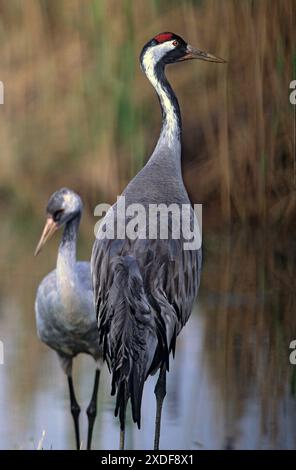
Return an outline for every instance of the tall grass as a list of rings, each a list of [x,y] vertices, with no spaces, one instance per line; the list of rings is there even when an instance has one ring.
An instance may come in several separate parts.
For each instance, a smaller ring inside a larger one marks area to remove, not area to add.
[[[232,0],[182,1],[156,0],[152,1],[78,0],[0,1],[0,78],[5,84],[5,104],[0,109],[1,170],[0,174],[1,210],[24,230],[40,215],[49,194],[59,186],[67,185],[79,190],[85,201],[90,217],[94,205],[101,200],[112,202],[128,181],[146,161],[156,141],[160,124],[160,114],[154,92],[139,69],[138,56],[143,44],[160,30],[174,30],[195,45],[227,59],[228,66],[202,63],[188,63],[171,67],[168,74],[180,99],[184,124],[184,176],[192,201],[205,203],[205,228],[238,220],[242,222],[257,219],[264,223],[293,222],[296,205],[295,189],[293,181],[293,110],[288,99],[290,81],[295,78],[296,48],[295,27],[296,3],[289,0],[271,1]]]

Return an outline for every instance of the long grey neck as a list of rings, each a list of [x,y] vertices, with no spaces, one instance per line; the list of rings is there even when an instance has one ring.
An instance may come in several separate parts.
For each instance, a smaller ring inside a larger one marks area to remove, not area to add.
[[[63,284],[76,280],[76,248],[78,231],[81,215],[80,213],[79,215],[70,221],[66,224],[64,230],[62,240],[59,247],[57,261],[57,274],[58,282]]]
[[[164,73],[164,66],[161,62],[152,67],[144,67],[144,70],[148,78],[155,89],[159,99],[162,113],[162,126],[159,139],[153,153],[150,158],[148,164],[158,158],[164,158],[174,162],[176,170],[181,176],[181,138],[182,130],[181,115],[178,101],[176,96]]]

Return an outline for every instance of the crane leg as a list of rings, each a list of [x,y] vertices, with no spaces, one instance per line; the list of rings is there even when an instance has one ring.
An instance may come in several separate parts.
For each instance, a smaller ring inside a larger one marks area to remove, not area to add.
[[[124,450],[125,442],[125,424],[123,429],[120,429],[120,441],[119,450]]]
[[[91,400],[89,404],[87,409],[88,423],[88,429],[87,446],[87,450],[91,450],[91,444],[93,431],[94,423],[96,418],[97,412],[97,396],[99,384],[100,373],[100,369],[96,369],[96,370],[93,389]]]
[[[166,369],[164,364],[161,368],[154,392],[156,397],[156,412],[155,427],[154,450],[159,450],[160,433],[161,427],[161,417],[163,402],[166,395]]]
[[[126,390],[124,390],[123,393],[123,400],[124,404],[120,411],[120,435],[119,450],[124,450],[125,446],[125,435],[126,413],[126,409],[128,400]]]
[[[75,430],[76,446],[77,450],[80,450],[80,442],[79,425],[79,421],[80,407],[76,399],[74,389],[72,377],[71,375],[68,376],[68,380],[70,399],[71,413],[73,417]]]

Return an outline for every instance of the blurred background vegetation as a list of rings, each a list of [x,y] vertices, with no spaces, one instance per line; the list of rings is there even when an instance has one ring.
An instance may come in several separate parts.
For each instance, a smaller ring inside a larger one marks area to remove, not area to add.
[[[36,339],[33,309],[36,287],[44,275],[54,266],[59,235],[36,260],[32,256],[43,224],[45,207],[50,194],[61,186],[69,186],[80,193],[85,203],[79,246],[79,257],[89,260],[92,243],[94,222],[93,209],[100,201],[112,203],[128,182],[145,163],[157,140],[161,123],[160,109],[153,90],[140,69],[138,58],[143,45],[159,31],[174,31],[195,46],[227,59],[227,66],[197,62],[182,63],[168,68],[168,75],[180,101],[183,119],[183,169],[185,182],[193,202],[203,202],[204,263],[200,301],[205,320],[205,365],[216,384],[218,401],[223,404],[229,428],[240,415],[256,385],[261,402],[262,433],[267,429],[270,417],[276,434],[275,413],[285,409],[284,423],[291,410],[287,405],[288,396],[296,394],[296,372],[288,362],[288,344],[296,336],[295,293],[296,250],[292,230],[295,226],[296,194],[296,172],[293,155],[293,124],[295,108],[289,102],[289,82],[296,78],[296,2],[292,0],[135,0],[0,0],[0,79],[5,85],[5,104],[0,106],[0,202],[1,221],[0,242],[0,338],[9,343],[15,361],[7,372],[16,371],[15,402],[23,403],[31,397],[42,362],[38,358],[47,351]],[[22,367],[19,352],[25,354],[29,367]],[[284,433],[285,428],[280,420],[277,425]]]
[[[160,31],[171,30],[183,36],[190,43],[227,59],[228,66],[219,66],[200,62],[181,64],[169,68],[168,74],[180,100],[184,124],[184,176],[192,201],[204,203],[204,231],[232,221],[246,222],[256,220],[262,223],[293,223],[296,203],[293,169],[293,108],[289,102],[289,83],[296,75],[295,21],[296,3],[290,0],[273,1],[265,0],[186,0],[180,1],[164,0],[138,1],[122,0],[11,0],[0,2],[0,78],[5,84],[5,104],[0,110],[1,169],[0,174],[0,207],[5,219],[9,215],[7,230],[15,229],[32,232],[40,223],[40,217],[48,197],[57,188],[66,185],[75,189],[82,195],[87,209],[83,231],[88,234],[93,222],[93,208],[100,201],[113,202],[129,180],[143,165],[150,154],[158,136],[160,125],[160,113],[154,92],[140,70],[138,57],[144,43]]]

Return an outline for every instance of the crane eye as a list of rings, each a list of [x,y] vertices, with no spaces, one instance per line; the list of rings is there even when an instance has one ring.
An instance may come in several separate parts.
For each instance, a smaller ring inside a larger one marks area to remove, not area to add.
[[[179,41],[178,40],[174,40],[172,44],[175,46],[179,46]]]
[[[53,215],[54,221],[58,222],[60,219],[64,211],[65,210],[61,209],[56,211],[55,212]]]

